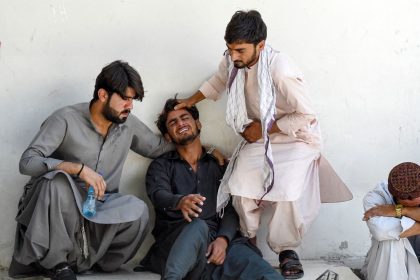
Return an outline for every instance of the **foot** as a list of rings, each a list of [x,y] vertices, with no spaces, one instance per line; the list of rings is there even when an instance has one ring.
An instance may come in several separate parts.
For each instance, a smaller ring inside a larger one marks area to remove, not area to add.
[[[283,277],[286,279],[299,279],[303,277],[304,273],[303,269],[298,256],[296,252],[292,250],[283,250],[279,255],[279,265],[282,272]]]
[[[73,271],[67,263],[61,263],[56,266],[55,266],[52,274],[51,277],[52,280],[77,280],[77,279],[74,272]]]
[[[40,276],[44,276],[48,274],[48,271],[40,266],[39,264],[33,263],[29,265],[24,265],[16,261],[13,257],[10,265],[9,268],[9,276],[13,278],[23,278]]]

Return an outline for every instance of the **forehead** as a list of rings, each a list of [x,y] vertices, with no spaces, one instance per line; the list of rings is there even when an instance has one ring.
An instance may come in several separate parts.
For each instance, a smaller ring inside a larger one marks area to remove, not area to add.
[[[136,93],[134,89],[131,87],[127,87],[127,88],[124,93],[124,96],[127,97],[135,97]]]
[[[183,109],[178,109],[180,110],[175,110],[168,113],[167,118],[167,122],[168,122],[174,119],[181,117],[185,115],[192,116],[187,110]]]
[[[255,46],[251,43],[247,43],[240,42],[236,43],[228,44],[225,45],[229,48],[228,49],[232,50],[249,49],[253,49],[254,47]]]

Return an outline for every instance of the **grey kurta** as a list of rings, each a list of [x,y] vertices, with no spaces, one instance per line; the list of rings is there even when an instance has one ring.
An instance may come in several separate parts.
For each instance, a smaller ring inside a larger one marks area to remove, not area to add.
[[[88,269],[97,261],[103,270],[113,270],[133,256],[143,240],[148,222],[148,210],[144,202],[131,195],[122,195],[118,193],[120,180],[124,163],[130,149],[143,156],[153,158],[172,148],[162,138],[157,136],[144,124],[134,116],[130,115],[124,124],[112,124],[105,139],[96,131],[91,121],[88,102],[66,107],[55,111],[42,125],[40,130],[22,156],[20,162],[21,174],[30,175],[31,179],[25,187],[24,193],[20,201],[18,214],[16,218],[18,224],[15,247],[14,258],[19,262],[26,265],[38,261],[44,268],[50,268],[63,261],[71,262],[80,271]],[[86,194],[84,181],[60,171],[56,171],[55,167],[63,161],[79,162],[102,174],[107,184],[107,194],[105,203],[98,203],[97,215],[89,220],[95,223],[85,222],[85,229],[88,242],[83,242],[81,229],[84,219],[81,219],[81,206]],[[114,244],[116,239],[119,245]],[[109,257],[110,250],[113,256]]]

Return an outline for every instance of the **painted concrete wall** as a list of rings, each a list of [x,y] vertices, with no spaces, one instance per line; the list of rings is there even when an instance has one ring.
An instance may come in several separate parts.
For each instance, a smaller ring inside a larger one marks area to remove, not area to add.
[[[126,0],[80,1],[49,0],[45,1],[0,0],[0,97],[1,121],[0,140],[1,146],[0,169],[0,266],[7,266],[12,252],[15,225],[14,217],[22,187],[28,178],[18,173],[18,160],[43,121],[51,112],[62,106],[90,100],[96,76],[104,65],[116,59],[124,59],[140,71],[147,91],[145,100],[135,105],[134,113],[155,130],[153,122],[165,99],[176,93],[186,96],[194,92],[204,79],[208,78],[215,70],[225,48],[223,38],[225,26],[235,10],[252,8],[260,10],[268,27],[268,42],[276,48],[289,54],[300,66],[306,75],[312,98],[322,125],[325,145],[324,153],[354,193],[354,200],[346,203],[323,205],[319,216],[304,241],[301,252],[303,258],[358,258],[365,254],[370,243],[367,228],[361,220],[363,212],[361,202],[363,195],[380,180],[386,178],[389,168],[402,161],[420,161],[420,117],[417,111],[420,104],[420,44],[420,1],[361,0],[347,1],[274,0],[210,1],[197,0],[175,1],[165,0],[143,1]],[[204,125],[202,136],[203,142],[216,144],[226,154],[231,152],[238,140],[224,123],[224,102],[205,101],[199,105]],[[122,190],[144,197],[144,176],[148,161],[131,153],[125,165]],[[267,247],[263,247],[266,258],[275,258]],[[259,244],[263,246],[265,229],[260,234]],[[150,237],[144,248],[150,245]]]

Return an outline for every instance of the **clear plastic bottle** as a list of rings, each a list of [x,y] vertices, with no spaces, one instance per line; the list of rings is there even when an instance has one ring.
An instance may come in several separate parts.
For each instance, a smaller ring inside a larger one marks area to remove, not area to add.
[[[93,186],[90,186],[88,190],[87,198],[83,204],[83,208],[82,211],[84,216],[90,218],[88,217],[92,217],[96,215],[96,201],[95,194]]]

